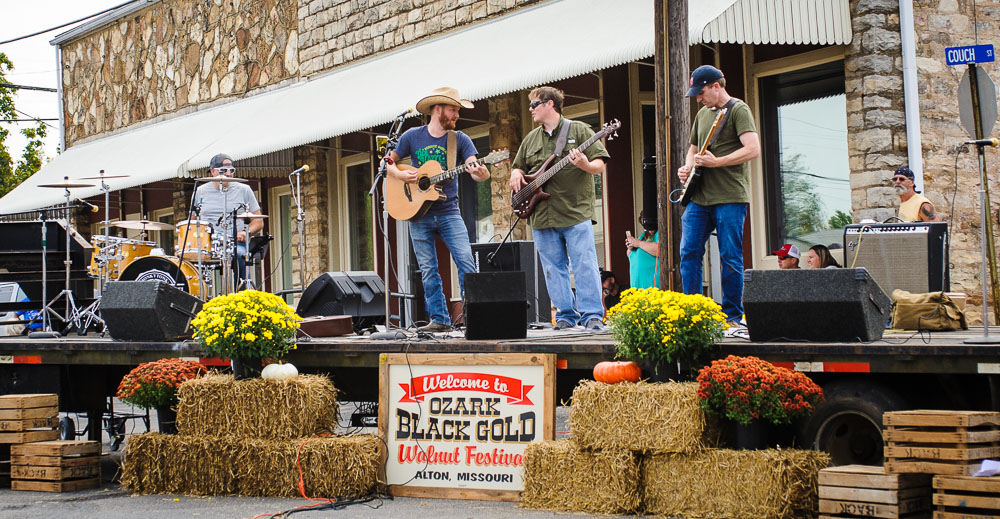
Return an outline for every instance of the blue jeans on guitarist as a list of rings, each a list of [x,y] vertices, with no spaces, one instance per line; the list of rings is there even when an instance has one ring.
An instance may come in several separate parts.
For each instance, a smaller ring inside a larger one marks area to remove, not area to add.
[[[713,230],[717,231],[721,266],[722,310],[727,315],[727,321],[741,320],[743,313],[742,301],[744,272],[743,263],[743,233],[747,207],[747,203],[737,203],[702,206],[690,201],[686,207],[682,216],[682,232],[680,248],[681,262],[680,269],[684,294],[703,294],[703,260],[706,244]]]
[[[464,279],[466,273],[476,272],[468,232],[461,215],[443,215],[441,216],[426,216],[409,222],[410,237],[421,272],[426,310],[429,321],[450,326],[452,322],[443,291],[441,278],[438,268],[438,259],[435,244],[435,235],[439,235],[447,246],[457,267],[461,293],[464,294]]]

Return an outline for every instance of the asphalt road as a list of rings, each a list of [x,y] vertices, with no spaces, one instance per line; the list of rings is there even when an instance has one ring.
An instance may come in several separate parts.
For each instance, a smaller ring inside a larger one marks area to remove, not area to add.
[[[251,518],[263,514],[273,514],[311,503],[302,499],[239,497],[209,497],[174,495],[133,495],[118,484],[118,468],[125,445],[102,459],[102,488],[66,493],[56,493],[13,491],[8,488],[0,489],[0,519],[48,519],[56,517],[107,519],[151,519],[188,517],[211,518]],[[341,509],[301,512],[294,513],[292,517],[307,519],[312,517],[436,519],[447,518],[504,518],[508,517],[545,518],[590,517],[586,514],[576,514],[522,509],[517,503],[404,498],[396,498],[349,505]],[[567,431],[568,408],[562,407],[557,410],[557,431]],[[141,420],[135,419],[127,421],[126,430],[130,433],[146,432]],[[105,430],[103,452],[110,452],[111,443]],[[119,406],[116,402],[116,411],[128,410],[128,406]],[[82,418],[77,425],[80,430],[87,424]],[[346,413],[350,412],[350,405],[344,405],[342,411]]]

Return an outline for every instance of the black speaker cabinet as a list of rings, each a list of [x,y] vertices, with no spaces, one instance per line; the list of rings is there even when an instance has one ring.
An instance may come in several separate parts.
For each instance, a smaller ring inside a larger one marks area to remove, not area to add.
[[[472,243],[473,258],[478,272],[524,272],[527,305],[526,314],[528,322],[543,322],[547,323],[551,321],[551,304],[547,291],[543,270],[532,241],[512,241],[504,244],[495,255],[492,262],[489,261],[489,254],[496,250],[500,243]]]
[[[881,338],[890,316],[890,299],[864,268],[844,269],[823,269],[751,270],[745,271],[743,300],[746,321],[751,341],[773,341],[777,340],[831,342],[875,341]]]
[[[137,341],[177,341],[191,338],[193,332],[190,328],[190,321],[201,310],[202,300],[166,283],[159,281],[113,281],[106,286],[100,306],[101,316],[106,322],[109,333],[114,340]]]
[[[527,330],[527,315],[524,308],[527,306],[525,272],[487,272],[485,273],[468,273],[465,277],[465,300],[463,306],[466,330],[465,335],[466,339],[502,339],[525,338]]]
[[[297,314],[302,317],[341,315],[351,315],[355,331],[385,322],[385,288],[381,279],[374,271],[352,271],[350,272],[326,272],[315,279],[304,291],[297,305]]]
[[[865,267],[886,294],[891,294],[896,288],[915,293],[946,291],[950,289],[949,262],[949,248],[947,240],[947,222],[908,222],[889,224],[851,224],[844,228],[845,266]]]

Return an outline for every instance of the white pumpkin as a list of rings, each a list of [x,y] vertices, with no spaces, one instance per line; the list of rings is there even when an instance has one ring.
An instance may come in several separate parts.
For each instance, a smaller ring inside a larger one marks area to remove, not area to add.
[[[283,364],[269,364],[261,371],[261,378],[269,380],[284,380],[296,377],[298,374],[297,368],[293,365],[289,363]]]

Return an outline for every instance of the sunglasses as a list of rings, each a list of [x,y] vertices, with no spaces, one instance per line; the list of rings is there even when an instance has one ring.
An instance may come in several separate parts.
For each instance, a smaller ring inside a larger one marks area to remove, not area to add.
[[[222,167],[218,168],[215,168],[222,174],[227,175],[231,175],[235,173],[236,169],[235,167]]]
[[[909,180],[909,178],[904,176],[897,176],[899,177],[894,177],[892,178],[892,182],[904,182],[907,180]]]
[[[534,109],[539,106],[547,102],[549,100],[534,100],[536,101],[531,101],[529,104],[529,109]]]

